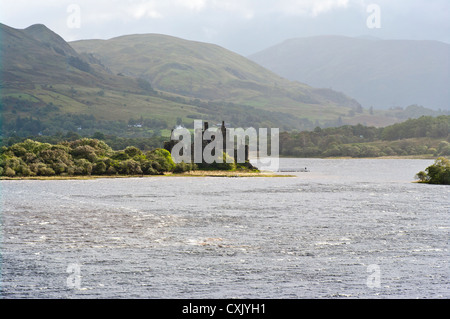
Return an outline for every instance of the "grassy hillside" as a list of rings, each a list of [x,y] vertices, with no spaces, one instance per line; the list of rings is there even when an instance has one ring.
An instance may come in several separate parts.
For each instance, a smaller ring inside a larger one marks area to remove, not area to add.
[[[388,125],[398,121],[392,112],[382,113],[361,108],[357,102],[340,93],[327,89],[318,89],[284,79],[241,56],[217,46],[160,35],[125,36],[105,41],[97,40],[81,41],[70,44],[43,25],[36,25],[20,30],[0,24],[1,47],[0,108],[2,119],[2,137],[53,136],[75,132],[80,136],[92,136],[97,132],[129,138],[138,138],[170,134],[170,129],[177,125],[191,127],[195,119],[207,120],[213,125],[224,120],[232,127],[279,127],[282,131],[297,130],[311,130],[319,125],[323,127],[359,123],[378,126]]]
[[[41,134],[50,135],[60,132],[75,131],[83,135],[89,135],[96,131],[127,136],[149,136],[171,128],[177,124],[190,125],[194,119],[205,119],[217,122],[224,120],[231,120],[232,115],[237,116],[235,123],[257,126],[264,122],[268,125],[283,125],[282,118],[287,118],[286,127],[290,129],[302,126],[301,120],[280,113],[257,111],[253,108],[227,103],[216,104],[205,101],[186,98],[177,94],[154,91],[149,82],[140,78],[114,74],[96,58],[88,54],[79,54],[58,35],[42,25],[35,25],[21,31],[1,24],[0,33],[3,42],[0,48],[1,64],[1,109],[3,134],[24,136]]]
[[[330,102],[326,102],[303,108],[306,104],[297,100],[314,100],[314,89],[284,80],[240,56],[216,46],[197,43],[161,36],[162,41],[170,42],[165,48],[160,42],[153,46],[162,50],[161,63],[154,72],[158,75],[155,83],[169,92],[154,90],[150,82],[134,73],[149,65],[127,43],[113,56],[135,67],[134,71],[116,70],[107,63],[109,59],[101,60],[89,53],[78,53],[59,36],[43,25],[36,25],[20,30],[0,24],[0,36],[3,42],[0,47],[1,67],[1,102],[2,128],[4,136],[50,135],[60,132],[75,131],[85,136],[97,131],[124,136],[148,136],[165,132],[177,124],[192,125],[193,119],[203,119],[217,123],[225,120],[235,127],[246,126],[279,127],[286,130],[295,129],[306,129],[314,127],[314,119],[332,122],[350,109]],[[185,44],[177,48],[178,42],[190,44],[202,54],[196,61],[194,55]],[[185,89],[190,82],[197,91],[206,92],[197,96],[188,94]],[[355,103],[345,96],[337,94],[340,104]],[[278,85],[283,85],[283,90],[270,88],[272,79]],[[189,79],[181,72],[184,67],[190,70]],[[299,116],[289,113],[289,108],[296,111]],[[278,107],[277,100],[282,101],[283,108]],[[218,63],[218,56],[222,57],[222,64]],[[269,108],[267,96],[272,98]],[[143,51],[150,50],[144,46]]]
[[[338,92],[318,90],[301,83],[288,81],[247,59],[237,54],[216,45],[180,39],[164,35],[151,34],[122,36],[108,40],[92,40],[78,41],[69,43],[80,53],[91,53],[115,73],[144,78],[149,81],[154,88],[163,91],[170,92],[193,98],[214,101],[224,101],[253,106],[262,109],[273,111],[289,112],[299,117],[334,119],[340,115],[344,116],[350,108],[356,108],[359,104],[352,99]]]
[[[430,108],[440,108],[450,110],[450,94],[448,89],[450,60],[450,44],[433,41],[388,40],[355,38],[339,36],[320,36],[314,37],[291,39],[250,56],[252,60],[286,78],[303,82],[315,87],[330,87],[336,90],[344,92],[357,100],[365,107],[385,108],[418,104]]]

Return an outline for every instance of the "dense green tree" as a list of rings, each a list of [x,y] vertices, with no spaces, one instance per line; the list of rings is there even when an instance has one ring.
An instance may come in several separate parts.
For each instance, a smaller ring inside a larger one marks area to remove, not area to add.
[[[443,157],[439,157],[434,164],[426,168],[425,172],[423,171],[419,172],[415,177],[422,182],[433,184],[441,184],[450,185],[450,160]]]
[[[107,166],[104,161],[97,161],[93,166],[92,174],[97,175],[103,175],[105,174],[107,170]]]
[[[136,147],[132,146],[128,146],[124,151],[128,156],[132,158],[136,156],[142,155],[142,151]]]
[[[90,162],[94,162],[97,158],[96,153],[94,148],[88,145],[80,145],[75,148],[71,150],[71,155],[76,159],[86,159],[90,161]]]

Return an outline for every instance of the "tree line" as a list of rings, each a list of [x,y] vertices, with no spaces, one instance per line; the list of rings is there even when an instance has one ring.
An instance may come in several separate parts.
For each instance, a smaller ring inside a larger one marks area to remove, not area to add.
[[[14,177],[43,176],[65,176],[88,175],[159,175],[169,172],[181,172],[196,169],[196,165],[183,163],[175,164],[169,151],[160,148],[145,152],[134,146],[128,146],[123,150],[115,151],[104,142],[97,139],[83,138],[78,140],[62,142],[58,144],[43,143],[29,139],[8,147],[2,146],[0,150],[0,176]]]
[[[160,136],[144,137],[123,137],[97,132],[87,137],[82,136],[75,132],[59,133],[52,136],[34,136],[29,138],[16,136],[1,139],[0,164],[0,175],[13,176],[99,174],[160,174],[168,171],[193,169],[188,165],[165,165],[154,151],[163,147],[166,138]],[[361,125],[336,127],[322,129],[318,127],[312,131],[292,132],[284,132],[280,134],[280,155],[298,157],[368,157],[418,155],[450,156],[450,116],[441,116],[437,117],[426,116],[383,128],[369,127]]]
[[[115,151],[122,150],[129,146],[134,146],[145,152],[158,148],[163,148],[164,142],[167,138],[162,136],[140,137],[124,137],[108,134],[98,131],[91,135],[87,136],[81,135],[77,132],[70,131],[65,134],[59,132],[51,136],[41,135],[36,136],[30,135],[26,137],[14,136],[4,138],[0,137],[0,145],[8,147],[18,143],[20,143],[28,139],[43,143],[58,144],[66,141],[70,142],[84,138],[89,138],[101,140],[110,146]]]
[[[359,125],[352,126],[348,125],[323,129],[316,127],[313,131],[291,132],[280,133],[280,154],[284,156],[307,157],[335,157],[339,156],[354,157],[402,156],[407,155],[418,155],[431,154],[435,156],[450,156],[450,116],[440,116],[436,117],[424,116],[417,119],[412,119],[383,128],[370,127]]]
[[[240,164],[227,160],[229,154],[223,153],[223,163],[175,163],[170,152],[165,149],[160,148],[144,151],[135,146],[128,146],[121,150],[113,150],[108,144],[101,140],[93,138],[82,138],[70,141],[65,140],[56,144],[52,144],[29,139],[9,146],[1,146],[0,151],[0,176],[13,177],[48,176],[81,176],[92,175],[99,176],[106,175],[110,176],[119,175],[162,175],[166,173],[180,173],[195,170],[221,170],[225,171],[244,170],[257,170],[248,163]]]

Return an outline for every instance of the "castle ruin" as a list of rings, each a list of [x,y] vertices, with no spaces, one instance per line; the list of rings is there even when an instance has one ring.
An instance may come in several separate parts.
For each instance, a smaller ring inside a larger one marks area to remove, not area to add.
[[[225,125],[225,121],[222,121],[222,125],[219,129],[221,133],[223,145],[221,150],[218,151],[227,152],[227,142],[234,146],[233,150],[233,154],[227,154],[233,157],[235,163],[246,164],[250,169],[249,156],[249,147],[246,143],[242,144],[235,145],[235,141],[229,141],[230,137],[229,131]],[[209,128],[209,123],[204,121],[201,134],[202,142],[202,155],[206,146],[211,143],[215,139],[210,139],[205,137],[205,133]],[[171,140],[164,143],[164,148],[170,152],[172,152],[174,145],[180,141],[175,140]],[[244,163],[240,157],[239,159],[239,152],[242,152],[242,148],[244,148]],[[191,158],[194,158],[194,142],[191,145]],[[216,150],[218,148],[216,145]],[[203,164],[205,164],[203,160]]]

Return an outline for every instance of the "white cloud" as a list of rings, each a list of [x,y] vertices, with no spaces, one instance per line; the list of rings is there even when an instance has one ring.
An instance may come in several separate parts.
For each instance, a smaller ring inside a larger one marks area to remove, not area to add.
[[[215,11],[224,12],[235,14],[243,18],[247,19],[251,19],[255,14],[258,10],[257,2],[249,0],[211,0],[212,7]]]
[[[152,1],[147,1],[145,2],[138,3],[136,4],[132,4],[125,7],[125,12],[130,16],[137,19],[145,18],[145,17],[157,19],[155,18],[163,18],[163,14],[156,8],[156,3]]]
[[[89,0],[0,0],[0,22],[16,28],[24,28],[36,23],[43,23],[66,39],[109,38],[126,34],[139,33],[162,33],[201,41],[206,40],[228,46],[234,46],[240,49],[246,47],[249,52],[257,44],[261,47],[281,41],[289,37],[306,36],[318,34],[341,34],[352,35],[363,34],[368,31],[365,24],[367,4],[374,3],[380,5],[384,28],[379,29],[377,36],[384,37],[434,39],[449,42],[448,29],[449,25],[448,14],[450,7],[448,0],[318,0]],[[68,14],[67,9],[70,4],[77,4],[81,9],[81,27],[76,29],[67,27]]]
[[[284,14],[289,15],[310,16],[315,17],[323,13],[325,13],[338,8],[346,8],[349,4],[349,0],[280,0],[282,1],[277,1],[277,5],[274,9],[274,11]]]
[[[207,2],[207,0],[175,0],[174,3],[175,6],[178,6],[186,8],[193,11],[199,11],[203,10],[206,6]]]
[[[47,0],[35,1],[17,0],[13,1],[5,0],[0,0],[1,11],[0,16],[3,20],[12,19],[11,14],[18,18],[20,14],[26,12],[30,13],[47,9],[63,8],[73,4],[79,5],[85,15],[94,20],[96,15],[102,21],[118,19],[123,20],[135,19],[171,17],[188,13],[195,14],[211,13],[216,14],[228,13],[246,19],[250,19],[257,15],[263,15],[273,13],[281,13],[287,15],[303,15],[316,16],[334,9],[346,7],[350,1],[359,1],[357,0],[242,0],[126,0],[98,0],[94,1],[86,0]],[[62,9],[61,14],[66,13]]]

